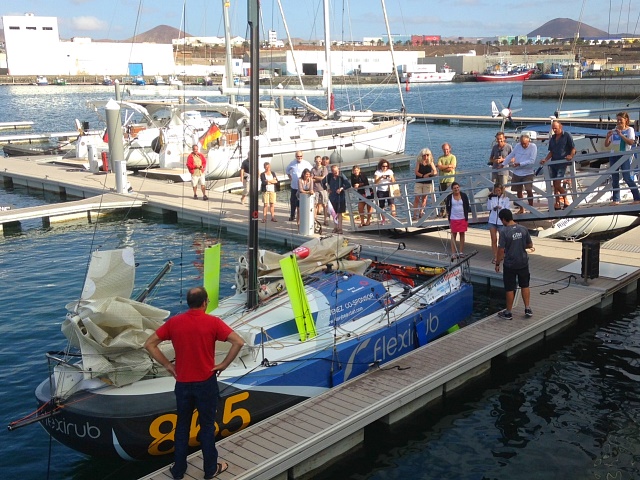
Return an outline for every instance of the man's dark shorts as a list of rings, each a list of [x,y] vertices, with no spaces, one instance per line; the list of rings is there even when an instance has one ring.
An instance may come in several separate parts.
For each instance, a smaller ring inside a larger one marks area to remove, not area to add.
[[[525,288],[529,287],[530,279],[530,274],[528,266],[518,269],[512,269],[505,266],[503,272],[503,279],[504,287],[505,291],[515,291],[517,285],[521,288]]]
[[[564,178],[566,174],[566,170],[568,165],[558,164],[551,164],[553,165],[549,165],[550,175],[551,179],[560,179]]]

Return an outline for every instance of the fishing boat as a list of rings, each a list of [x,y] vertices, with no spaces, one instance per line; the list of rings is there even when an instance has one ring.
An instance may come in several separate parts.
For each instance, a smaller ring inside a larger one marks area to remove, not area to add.
[[[36,79],[35,84],[39,86],[46,86],[49,84],[48,80],[46,76],[40,76],[40,75],[36,77]]]
[[[115,85],[114,84],[114,82],[109,75],[104,75],[102,81],[102,85],[109,86]]]
[[[528,72],[508,73],[493,73],[475,74],[476,81],[481,82],[507,82],[524,81],[531,77],[533,71],[526,71]]]
[[[469,257],[440,271],[421,265],[405,269],[382,260],[375,263],[363,257],[359,246],[350,244],[342,235],[314,239],[287,253],[279,254],[258,249],[258,219],[249,215],[248,256],[238,259],[235,294],[219,302],[217,297],[220,260],[220,243],[204,251],[204,285],[210,297],[210,313],[221,317],[246,343],[233,363],[219,375],[220,401],[217,416],[217,435],[222,438],[306,399],[315,396],[424,345],[453,329],[472,312],[473,294],[468,268]],[[155,458],[173,452],[173,432],[176,424],[175,379],[141,348],[146,339],[170,313],[144,304],[145,294],[132,299],[135,264],[131,248],[110,251],[94,252],[80,298],[66,305],[68,313],[61,329],[71,344],[67,351],[48,353],[52,374],[38,385],[35,392],[39,407],[32,417],[10,425],[10,429],[38,421],[54,439],[87,455],[131,459]],[[251,30],[253,85],[257,85],[258,66],[258,9],[256,5]],[[250,135],[254,140],[249,160],[255,169],[261,154],[256,135],[259,125],[250,125]],[[258,205],[257,176],[251,175],[250,211]],[[191,447],[199,447],[197,411],[191,428]],[[216,344],[217,363],[226,355],[227,343]],[[172,346],[164,341],[160,347],[168,358],[174,358]],[[150,292],[161,281],[161,271],[142,292]],[[258,102],[251,102],[252,118],[257,118]]]
[[[162,76],[158,75],[155,75],[153,79],[153,85],[160,86],[162,86],[167,85],[167,84]]]
[[[535,71],[524,66],[516,67],[507,62],[501,62],[503,63],[498,63],[489,68],[483,74],[475,74],[476,81],[483,82],[502,82],[523,81],[529,79]]]

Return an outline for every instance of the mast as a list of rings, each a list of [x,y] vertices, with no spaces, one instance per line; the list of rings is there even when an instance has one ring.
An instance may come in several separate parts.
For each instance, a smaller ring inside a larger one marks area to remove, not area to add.
[[[331,45],[330,40],[329,4],[329,0],[323,0],[324,20],[324,32],[325,54],[325,70],[323,73],[323,85],[326,89],[327,101],[327,119],[330,118],[331,112],[332,81],[331,70],[331,64],[330,57],[331,53],[330,49]]]
[[[258,163],[259,154],[258,150],[259,122],[259,36],[260,0],[248,0],[247,10],[248,14],[248,22],[250,33],[250,109],[250,137],[249,160],[250,164],[249,191],[249,225],[248,248],[248,275],[247,308],[251,309],[258,305],[258,281],[257,277],[258,261],[258,230],[259,226],[258,195],[258,174],[259,170]]]
[[[385,24],[388,36],[391,54],[393,70],[396,78],[396,82],[398,87],[401,102],[402,106],[402,111],[404,117],[406,114],[406,108],[404,102],[402,90],[399,77],[398,72],[395,61],[393,42],[389,25],[387,13],[385,0],[381,0]]]
[[[222,0],[225,41],[225,67],[226,87],[233,87],[232,53],[232,50],[230,34],[230,25],[229,16],[230,0]],[[230,103],[235,105],[235,96],[230,94]]]

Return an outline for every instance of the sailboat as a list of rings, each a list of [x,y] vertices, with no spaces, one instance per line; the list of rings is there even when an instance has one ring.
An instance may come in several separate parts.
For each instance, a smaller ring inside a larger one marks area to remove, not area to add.
[[[217,414],[217,434],[223,438],[303,400],[313,397],[442,336],[472,313],[473,289],[468,280],[468,258],[441,271],[423,268],[403,269],[386,263],[362,258],[359,246],[350,244],[342,235],[314,239],[283,255],[258,249],[258,219],[249,215],[248,255],[238,260],[235,295],[217,301],[220,244],[206,249],[204,283],[210,298],[211,313],[223,319],[246,343],[235,361],[218,378],[221,397]],[[131,299],[134,260],[131,252],[118,250],[94,254],[80,299],[67,305],[68,312],[62,330],[79,352],[67,351],[47,356],[53,364],[51,375],[39,384],[35,393],[40,408],[31,419],[21,423],[39,422],[51,436],[66,445],[87,455],[136,459],[153,458],[173,452],[173,432],[176,422],[175,379],[141,349],[147,337],[169,314],[143,303],[144,298]],[[249,14],[253,63],[257,67],[259,4],[256,0]],[[255,169],[261,154],[257,136],[259,117],[252,112],[250,161]],[[257,176],[251,176],[249,211],[258,210]],[[194,416],[190,445],[199,447],[197,411]],[[252,68],[252,98],[256,98],[258,68]],[[216,346],[217,363],[226,354],[225,343]],[[171,344],[160,344],[167,358],[174,358]],[[258,109],[257,101],[250,108]]]
[[[301,118],[282,114],[276,108],[260,107],[255,114],[259,117],[258,142],[260,146],[261,160],[257,171],[261,171],[263,162],[269,161],[273,170],[283,172],[294,157],[295,151],[301,151],[309,161],[317,155],[332,157],[332,163],[365,161],[370,158],[403,153],[405,149],[407,118],[377,121],[361,117],[348,110],[343,112],[332,107],[331,70],[328,51],[330,47],[329,30],[328,0],[324,0],[325,55],[326,63],[324,80],[327,109],[322,111],[305,102],[307,114]],[[248,155],[250,142],[248,127],[250,121],[249,110],[232,102],[223,106],[228,119],[224,126],[221,139],[208,152],[206,179],[213,180],[237,176],[242,162]],[[248,89],[231,85],[233,74],[230,70],[231,49],[227,47],[227,84],[221,92],[232,97],[248,93]],[[299,100],[309,92],[293,92],[283,88],[273,88],[268,93],[275,98],[295,97]],[[228,13],[230,2],[222,0],[225,23],[225,31],[228,32]]]

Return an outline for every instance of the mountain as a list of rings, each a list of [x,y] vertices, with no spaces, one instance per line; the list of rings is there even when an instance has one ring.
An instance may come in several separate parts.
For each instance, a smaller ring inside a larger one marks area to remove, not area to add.
[[[542,37],[559,38],[573,38],[576,32],[579,32],[579,37],[584,38],[594,37],[601,38],[605,38],[608,36],[607,32],[590,26],[585,24],[579,24],[578,22],[568,18],[557,18],[544,24],[526,35],[529,37],[534,37],[538,36]]]
[[[148,43],[167,44],[171,44],[173,39],[188,37],[191,37],[192,35],[170,26],[165,25],[161,25],[152,29],[125,40],[121,40],[122,43]]]

